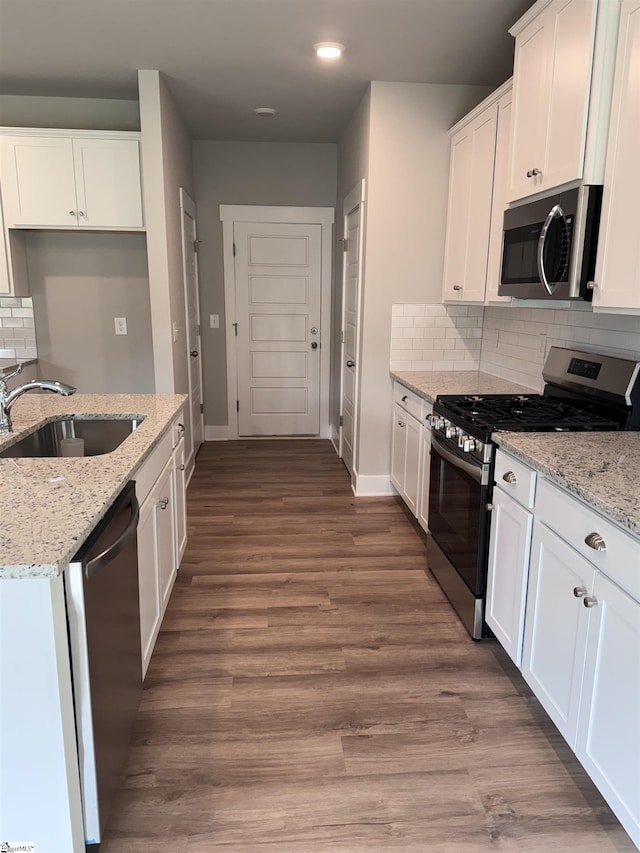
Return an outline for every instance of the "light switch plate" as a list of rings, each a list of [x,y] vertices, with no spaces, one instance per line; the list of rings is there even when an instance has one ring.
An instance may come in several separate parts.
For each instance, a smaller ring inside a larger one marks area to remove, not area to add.
[[[126,336],[128,334],[127,329],[127,321],[126,317],[114,317],[115,333],[117,335],[122,335]]]
[[[219,315],[217,314],[210,314],[210,328],[213,329],[218,329],[219,327]]]

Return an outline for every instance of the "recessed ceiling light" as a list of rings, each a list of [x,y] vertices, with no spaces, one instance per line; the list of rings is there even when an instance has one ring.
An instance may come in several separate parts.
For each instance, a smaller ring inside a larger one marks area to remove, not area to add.
[[[266,107],[259,107],[254,109],[254,113],[259,116],[266,117],[273,117],[277,115],[278,111],[277,109]]]
[[[342,56],[346,48],[344,45],[336,42],[322,42],[316,44],[313,46],[317,56],[323,59],[336,59]]]

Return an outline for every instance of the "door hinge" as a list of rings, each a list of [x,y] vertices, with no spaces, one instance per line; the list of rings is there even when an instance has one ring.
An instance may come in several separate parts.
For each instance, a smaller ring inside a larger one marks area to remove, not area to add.
[[[238,332],[238,323],[236,322],[232,324],[232,325],[234,329],[234,333],[237,338]]]
[[[344,344],[345,342],[345,334],[344,330],[342,331],[341,332],[341,343]]]
[[[348,239],[346,238],[341,238],[341,240],[343,248],[343,252],[347,252],[348,248]]]
[[[237,400],[236,403],[236,411],[239,412],[239,400]]]
[[[198,247],[201,241],[197,239],[194,239],[193,242],[193,246],[194,252],[198,253]]]
[[[234,241],[233,246],[233,255],[235,258],[236,254],[236,245]]]
[[[343,415],[340,415],[339,418],[339,426],[343,426]]]
[[[203,403],[200,403],[200,413],[202,414],[204,411],[204,407]]]

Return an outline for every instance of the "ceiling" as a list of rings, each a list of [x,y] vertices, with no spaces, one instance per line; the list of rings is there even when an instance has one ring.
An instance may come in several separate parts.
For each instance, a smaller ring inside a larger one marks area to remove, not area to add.
[[[224,140],[336,142],[371,80],[486,85],[496,87],[512,74],[513,42],[507,31],[534,0],[0,0],[0,94],[135,99],[137,95],[137,69],[158,69],[162,71],[194,138]],[[318,61],[312,51],[313,43],[325,40],[341,41],[348,49],[336,64]],[[275,107],[279,115],[271,119],[254,116],[254,107]]]

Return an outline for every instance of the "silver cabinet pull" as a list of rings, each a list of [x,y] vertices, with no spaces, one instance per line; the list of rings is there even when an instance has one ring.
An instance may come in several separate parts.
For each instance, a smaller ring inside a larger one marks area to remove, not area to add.
[[[407,395],[403,395],[401,399],[402,402],[406,402],[408,401],[408,397]]]
[[[178,423],[177,426],[177,428],[180,433],[184,433],[185,431],[185,427],[182,423]]]
[[[463,290],[462,286],[458,285],[454,285],[453,288],[454,291],[461,291]]]
[[[165,497],[160,500],[158,504],[161,510],[166,510],[169,503],[169,497]]]
[[[486,503],[485,505],[485,509],[489,512],[493,511],[494,507],[494,504],[490,503]]]
[[[404,422],[400,421],[398,421],[398,426],[402,428],[403,428],[407,425]]]
[[[586,587],[576,586],[573,590],[573,595],[577,598],[581,598],[587,595],[588,591]]]
[[[69,215],[74,216],[76,215],[76,212],[74,210],[70,210],[69,213]]]
[[[517,482],[517,478],[514,472],[510,471],[509,471],[504,474],[502,478],[505,482],[510,483],[512,484]]]
[[[179,466],[179,470],[182,471],[186,470],[185,469],[185,465],[183,464]]]
[[[583,600],[583,605],[587,608],[591,608],[598,605],[598,601],[596,597],[592,596],[586,596]]]
[[[527,177],[531,178],[540,174],[541,174],[541,170],[538,170],[540,169],[534,167],[533,169],[527,171]]]
[[[82,211],[78,211],[78,215],[79,217],[83,217],[84,216],[84,212]]]
[[[596,532],[592,532],[585,537],[585,543],[591,548],[597,551],[602,552],[606,551],[606,545],[605,541],[601,535]]]
[[[350,359],[346,361],[346,366],[350,368],[355,367],[355,361],[354,361]]]

